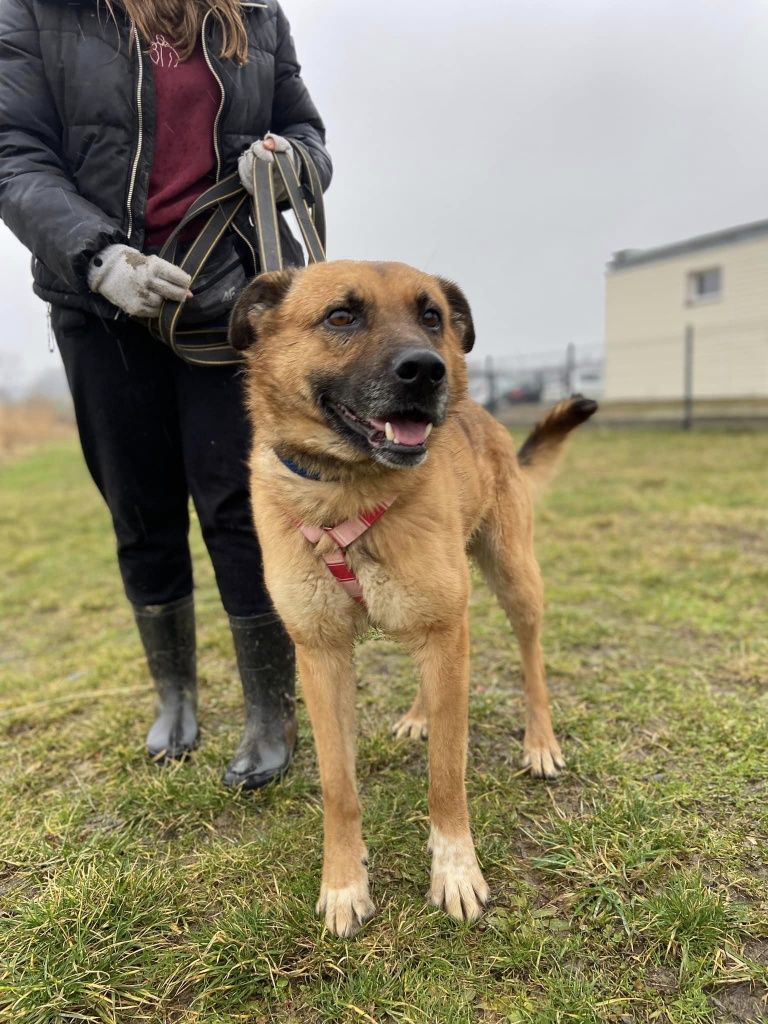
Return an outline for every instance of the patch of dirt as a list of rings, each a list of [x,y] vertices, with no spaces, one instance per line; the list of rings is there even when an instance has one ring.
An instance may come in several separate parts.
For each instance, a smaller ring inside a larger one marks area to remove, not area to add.
[[[730,546],[734,545],[746,551],[766,552],[766,539],[765,532],[761,530],[748,528],[735,523],[709,523],[697,525],[697,529],[702,530],[707,540],[722,543]]]
[[[35,723],[27,719],[19,718],[3,728],[0,734],[9,739],[13,739],[35,730]]]
[[[768,1013],[768,989],[761,986],[754,987],[747,983],[737,983],[718,990],[717,994],[709,997],[715,1009],[715,1021],[719,1024],[765,1024]]]
[[[243,818],[241,813],[236,813],[229,809],[225,809],[214,818],[212,823],[215,828],[216,834],[225,838],[236,839],[240,839],[243,832]]]
[[[650,968],[647,974],[647,983],[649,988],[662,995],[671,995],[678,991],[678,983],[677,976],[672,969],[662,966]]]
[[[97,833],[106,833],[116,831],[122,828],[125,824],[125,820],[107,812],[98,812],[86,818],[80,830],[80,839],[83,840]]]
[[[747,941],[744,946],[744,956],[765,967],[768,967],[768,940],[756,939]]]

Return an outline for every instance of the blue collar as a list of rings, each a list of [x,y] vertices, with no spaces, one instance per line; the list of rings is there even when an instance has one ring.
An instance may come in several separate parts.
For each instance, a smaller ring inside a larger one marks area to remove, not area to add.
[[[321,481],[322,479],[320,475],[311,472],[301,467],[292,460],[283,458],[278,456],[279,461],[288,469],[296,475],[304,479],[316,481]]]

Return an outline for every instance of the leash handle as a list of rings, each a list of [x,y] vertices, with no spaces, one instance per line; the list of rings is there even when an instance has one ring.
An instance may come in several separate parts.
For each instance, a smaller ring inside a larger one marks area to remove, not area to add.
[[[325,261],[325,223],[322,191],[316,169],[304,146],[300,143],[292,142],[308,175],[307,189],[309,196],[305,193],[290,157],[287,152],[274,152],[274,161],[268,162],[254,159],[252,169],[254,219],[257,231],[261,272],[281,270],[284,266],[279,233],[279,218],[275,196],[275,172],[279,173],[291,208],[295,215],[304,242],[309,263]]]

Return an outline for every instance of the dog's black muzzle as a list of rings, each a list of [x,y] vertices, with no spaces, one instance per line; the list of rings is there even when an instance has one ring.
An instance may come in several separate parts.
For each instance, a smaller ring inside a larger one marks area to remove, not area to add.
[[[411,345],[401,347],[385,356],[378,367],[360,366],[343,378],[315,380],[314,389],[320,405],[334,429],[356,447],[364,450],[377,461],[393,466],[404,467],[419,465],[426,457],[429,432],[444,422],[448,403],[447,371],[445,361],[437,351],[421,346]]]

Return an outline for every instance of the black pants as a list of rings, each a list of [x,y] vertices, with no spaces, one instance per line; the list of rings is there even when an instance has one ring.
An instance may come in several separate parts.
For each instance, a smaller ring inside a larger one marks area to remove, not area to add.
[[[239,367],[190,366],[181,360],[137,324],[117,326],[77,311],[53,307],[52,323],[72,393],[82,448],[88,468],[111,512],[117,541],[118,561],[126,593],[132,604],[166,604],[190,593],[194,582],[188,540],[188,499],[192,496],[225,610],[233,616],[259,615],[271,608],[264,586],[261,558],[250,515],[247,468],[249,430],[243,404],[243,381]]]

